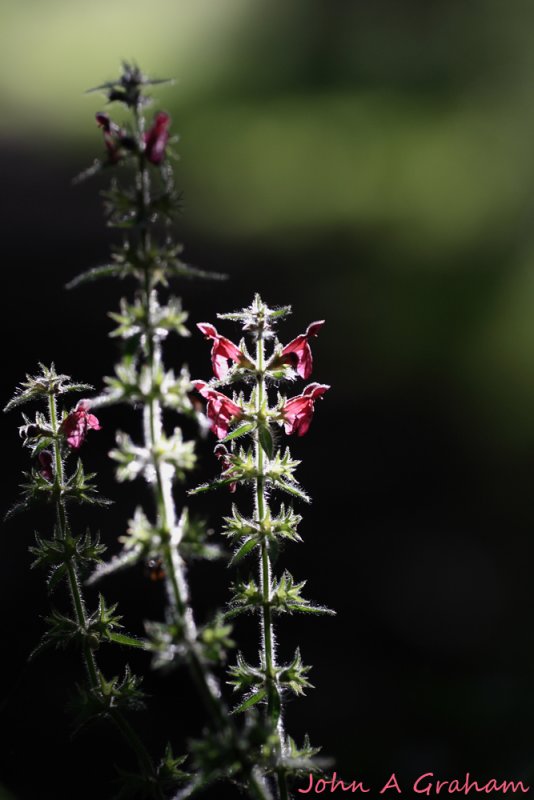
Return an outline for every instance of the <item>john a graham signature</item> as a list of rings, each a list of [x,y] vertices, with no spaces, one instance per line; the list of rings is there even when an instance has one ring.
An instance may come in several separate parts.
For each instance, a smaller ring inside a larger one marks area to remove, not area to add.
[[[481,794],[492,795],[499,794],[503,795],[516,793],[525,794],[530,791],[530,786],[520,780],[504,780],[493,778],[486,780],[476,780],[467,773],[463,777],[446,780],[439,779],[431,772],[423,773],[408,785],[402,783],[393,772],[382,785],[372,787],[361,780],[344,781],[334,772],[330,778],[319,778],[310,772],[306,785],[296,790],[301,795],[314,795],[337,792],[364,793],[374,792],[387,797],[393,797],[407,792],[428,797],[433,796],[458,794],[469,795]]]

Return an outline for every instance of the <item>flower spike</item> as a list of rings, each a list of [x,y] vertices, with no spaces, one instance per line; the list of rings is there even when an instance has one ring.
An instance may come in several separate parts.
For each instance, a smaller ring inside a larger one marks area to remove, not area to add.
[[[279,490],[308,503],[309,499],[300,488],[293,475],[299,462],[292,459],[289,449],[279,449],[273,429],[276,423],[284,426],[286,434],[304,435],[308,430],[313,416],[315,402],[330,388],[327,384],[311,383],[296,397],[281,400],[277,407],[269,406],[270,379],[293,380],[293,372],[282,367],[289,365],[306,380],[312,371],[312,355],[308,340],[317,335],[325,321],[312,322],[306,331],[283,348],[277,343],[267,357],[266,349],[274,334],[274,324],[289,312],[290,308],[270,309],[257,294],[250,307],[217,317],[240,323],[243,331],[253,337],[256,349],[254,363],[232,342],[219,334],[211,322],[197,325],[206,338],[213,340],[212,361],[214,372],[220,383],[234,384],[241,376],[252,389],[247,397],[239,396],[239,405],[201,380],[192,384],[208,402],[207,413],[213,433],[226,442],[217,444],[214,451],[222,470],[219,479],[196,488],[190,493],[195,494],[223,486],[233,493],[239,483],[253,486],[253,516],[247,519],[234,504],[231,517],[226,517],[224,534],[232,540],[234,551],[230,564],[240,563],[255,551],[258,558],[259,583],[254,579],[236,582],[228,613],[231,617],[254,611],[260,618],[261,650],[258,667],[249,664],[238,654],[236,665],[230,668],[230,683],[244,695],[233,713],[245,713],[254,705],[263,707],[266,726],[271,736],[271,771],[276,778],[278,798],[290,798],[286,780],[296,774],[290,762],[292,752],[296,750],[293,740],[286,734],[283,710],[285,699],[290,692],[299,695],[312,686],[306,676],[310,668],[303,664],[298,647],[291,661],[279,663],[276,645],[275,615],[298,612],[319,614],[334,613],[322,607],[313,605],[300,594],[306,581],[296,582],[287,570],[278,578],[273,574],[274,560],[282,540],[302,541],[296,530],[300,517],[282,504],[277,515],[270,504],[271,492]],[[306,746],[301,752],[311,766],[312,749]],[[237,446],[236,441],[249,436],[251,446]],[[239,365],[240,372],[230,371],[229,360]],[[241,419],[243,423],[227,431],[235,419]]]
[[[231,717],[213,668],[233,645],[229,635],[231,628],[221,615],[199,628],[189,586],[186,563],[191,557],[212,558],[219,556],[219,548],[207,543],[204,525],[190,517],[187,508],[178,510],[173,485],[195,466],[194,442],[186,439],[177,425],[170,436],[166,429],[169,412],[179,412],[197,420],[202,431],[208,423],[218,439],[225,437],[233,421],[244,416],[242,407],[201,380],[193,385],[185,366],[178,375],[166,366],[162,343],[169,334],[190,335],[184,324],[187,317],[178,299],[166,292],[172,282],[185,276],[214,277],[182,261],[182,245],[175,240],[173,229],[176,213],[181,209],[181,193],[175,186],[172,165],[167,161],[171,130],[171,116],[159,110],[148,120],[144,110],[151,101],[143,88],[158,82],[147,79],[135,64],[124,64],[121,78],[101,86],[110,102],[119,101],[129,110],[130,120],[123,131],[104,114],[97,116],[107,150],[107,163],[97,165],[109,168],[128,159],[132,169],[105,193],[108,225],[121,229],[122,245],[115,246],[111,263],[89,271],[71,285],[104,277],[133,277],[137,285],[134,297],[122,300],[119,313],[110,314],[119,325],[111,335],[127,340],[126,352],[97,401],[99,405],[126,403],[142,410],[144,422],[140,442],[121,432],[111,456],[117,463],[117,480],[145,479],[150,488],[152,509],[137,508],[123,541],[123,553],[95,571],[90,581],[142,560],[154,567],[148,576],[160,578],[166,586],[166,620],[146,624],[154,666],[167,669],[182,663],[188,667],[209,718],[205,759],[198,748],[194,758],[195,774],[189,777],[176,768],[181,762],[168,754],[136,794],[157,799],[177,797],[175,784],[188,780],[183,796],[188,796],[211,780],[212,775],[239,781],[251,800],[273,800],[262,764],[254,764],[255,751]],[[213,340],[214,371],[218,377],[227,375],[230,361],[242,364],[246,357],[233,343],[201,324],[200,329]],[[62,445],[78,448],[87,430],[96,426],[87,408],[79,407],[65,420]],[[235,475],[243,471],[221,444],[221,482],[232,491]],[[202,402],[191,396],[193,387],[207,400],[207,418],[196,409]],[[80,176],[95,174],[94,166]],[[40,485],[47,489],[44,477],[39,476]]]

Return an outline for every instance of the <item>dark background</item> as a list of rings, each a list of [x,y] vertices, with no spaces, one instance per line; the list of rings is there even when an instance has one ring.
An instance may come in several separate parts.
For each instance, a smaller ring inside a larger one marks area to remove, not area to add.
[[[271,304],[293,304],[294,313],[280,333],[287,342],[317,318],[328,321],[314,345],[314,379],[331,385],[306,437],[291,441],[293,455],[303,460],[297,476],[314,499],[301,524],[304,545],[289,545],[281,558],[298,579],[308,578],[307,595],[338,610],[335,619],[282,618],[279,657],[287,660],[298,643],[317,689],[287,707],[288,731],[300,742],[305,732],[333,758],[339,775],[380,787],[395,770],[406,786],[427,770],[443,780],[458,777],[532,779],[534,702],[533,561],[534,389],[533,146],[534,8],[525,2],[320,2],[158,2],[74,3],[0,2],[4,20],[0,61],[3,302],[2,386],[5,402],[26,372],[54,359],[59,370],[99,387],[117,357],[105,312],[115,309],[124,287],[110,282],[66,293],[63,285],[80,271],[106,261],[113,235],[105,230],[96,181],[72,189],[70,179],[102,152],[93,117],[104,101],[81,90],[116,75],[120,58],[133,56],[152,75],[175,75],[180,82],[157,93],[156,107],[170,108],[181,142],[177,179],[186,200],[179,231],[190,263],[230,275],[226,284],[185,283],[178,288],[193,324],[249,303],[256,290]],[[50,531],[50,516],[33,512],[4,525],[0,545],[2,629],[1,773],[6,798],[108,798],[113,774],[109,758],[127,767],[130,759],[110,727],[101,724],[72,738],[66,702],[81,673],[76,653],[49,653],[28,664],[49,607],[41,573],[29,571],[33,530]],[[82,457],[114,504],[109,511],[79,512],[75,522],[100,530],[112,553],[144,487],[115,485],[108,453],[117,427],[137,433],[135,414],[119,409],[102,412],[103,433],[90,435]],[[200,736],[205,719],[183,670],[166,677],[148,672],[149,709],[132,719],[157,753],[170,735],[178,753],[187,750],[185,734]],[[105,597],[119,601],[128,631],[142,633],[142,620],[161,618],[163,593],[138,570],[104,582]],[[192,566],[190,581],[200,619],[228,598],[228,573],[221,564]],[[18,412],[2,419],[3,507],[12,505],[26,460],[17,436]],[[194,377],[209,378],[209,348],[200,335],[167,347],[168,365],[189,364]],[[190,504],[207,514],[216,534],[231,497],[223,493]],[[113,649],[102,653],[102,665],[112,675],[128,660],[140,672],[149,659]],[[201,465],[192,483],[217,471],[211,440],[199,446]],[[253,625],[235,628],[244,653],[254,660],[257,645]],[[230,789],[220,787],[211,796],[231,797]]]

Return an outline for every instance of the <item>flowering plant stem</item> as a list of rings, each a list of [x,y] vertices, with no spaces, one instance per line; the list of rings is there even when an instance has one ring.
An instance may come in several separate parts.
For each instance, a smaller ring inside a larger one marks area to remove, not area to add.
[[[260,585],[263,599],[262,612],[262,658],[265,665],[267,688],[267,712],[273,728],[278,729],[279,743],[279,759],[284,745],[283,721],[280,712],[281,704],[280,691],[277,682],[274,629],[271,610],[272,571],[266,536],[261,539],[259,558]],[[264,411],[266,390],[265,383],[265,363],[263,318],[259,317],[258,322],[256,349],[256,412],[259,426],[265,422]],[[265,487],[264,460],[264,451],[260,439],[259,427],[255,436],[256,483],[255,490],[257,519],[260,529],[264,527],[268,505]],[[287,800],[288,796],[286,774],[280,768],[277,772],[278,790],[280,800]]]
[[[177,299],[171,297],[165,307],[157,288],[177,275],[196,275],[200,272],[179,261],[180,246],[173,243],[169,234],[169,223],[179,203],[174,187],[166,150],[170,117],[164,112],[156,113],[151,129],[146,130],[143,108],[149,101],[142,91],[144,85],[152,83],[137,68],[125,64],[119,81],[105,86],[109,101],[120,100],[132,113],[132,130],[121,129],[104,114],[97,114],[97,122],[103,128],[108,157],[106,167],[125,161],[133,165],[133,192],[120,189],[115,183],[109,193],[110,223],[129,230],[119,256],[120,270],[103,268],[103,275],[128,274],[136,278],[138,287],[135,304],[121,303],[121,314],[111,314],[121,324],[116,334],[129,341],[129,349],[114,378],[106,379],[110,387],[95,402],[105,404],[124,400],[143,408],[142,444],[138,446],[118,435],[118,449],[111,454],[122,465],[117,472],[119,479],[132,479],[142,474],[151,487],[156,519],[151,523],[141,509],[136,512],[138,524],[125,547],[127,564],[146,557],[161,560],[168,602],[166,623],[147,623],[156,665],[169,666],[181,656],[185,661],[219,739],[214,746],[221,751],[220,763],[204,768],[200,756],[198,773],[180,795],[186,796],[199,786],[221,775],[233,778],[238,772],[253,800],[270,800],[270,794],[254,763],[250,750],[230,717],[210,663],[213,658],[196,623],[191,605],[183,549],[188,530],[187,510],[177,514],[173,493],[173,482],[194,465],[193,442],[184,442],[180,428],[175,428],[173,437],[168,437],[164,428],[164,408],[170,408],[196,417],[189,395],[192,385],[183,369],[180,381],[164,368],[162,342],[169,332],[188,335],[182,323],[187,317]],[[163,227],[166,235],[164,245],[158,242]],[[153,189],[153,175],[157,181],[157,189]],[[113,571],[113,561],[105,571]]]
[[[178,549],[183,532],[183,525],[177,524],[177,517],[172,490],[172,472],[165,469],[158,456],[162,427],[162,410],[157,397],[152,396],[145,409],[145,442],[152,457],[156,479],[153,485],[158,518],[157,524],[161,537],[161,548],[170,605],[180,625],[190,670],[196,686],[215,727],[229,733],[247,777],[251,797],[257,800],[267,800],[268,796],[262,781],[249,764],[232,721],[222,700],[218,683],[203,659],[198,647],[198,632],[192,609],[189,603],[189,591],[183,562]],[[148,228],[147,209],[150,204],[150,178],[143,152],[139,152],[137,181],[139,188],[140,250],[143,262],[148,263],[148,251],[150,247],[150,233]],[[153,290],[149,268],[145,266],[143,298],[146,318],[147,363],[153,387],[156,383],[155,376],[161,361],[161,346],[156,336],[151,317],[151,299]],[[138,140],[143,140],[143,116],[135,109],[135,123]]]
[[[300,594],[305,582],[297,583],[286,569],[278,579],[273,578],[272,565],[284,540],[302,541],[296,530],[301,518],[283,504],[275,515],[269,504],[270,492],[279,490],[305,501],[310,500],[295,481],[294,473],[299,462],[292,459],[288,449],[284,451],[275,446],[276,426],[283,425],[286,433],[306,434],[312,419],[315,401],[329,389],[327,385],[309,384],[301,395],[288,399],[279,395],[275,406],[269,404],[268,385],[293,380],[298,375],[307,379],[312,371],[312,355],[308,340],[320,331],[323,321],[313,322],[306,331],[283,348],[274,335],[274,323],[291,312],[289,307],[270,309],[257,294],[250,307],[228,314],[218,314],[219,318],[241,323],[244,332],[251,333],[255,342],[255,355],[251,356],[243,339],[238,345],[219,333],[211,323],[197,323],[201,332],[212,341],[212,362],[215,378],[211,385],[197,380],[193,385],[207,401],[207,414],[212,431],[220,441],[214,452],[223,465],[220,478],[193,489],[193,495],[224,486],[234,493],[240,484],[252,484],[254,515],[248,519],[233,505],[232,516],[225,517],[224,533],[236,546],[231,563],[239,563],[254,552],[258,555],[259,583],[236,581],[227,618],[254,611],[260,618],[260,662],[257,667],[247,663],[241,653],[229,671],[234,688],[245,696],[234,712],[250,714],[254,706],[264,707],[264,739],[262,767],[266,775],[272,776],[278,800],[289,800],[288,780],[318,767],[312,760],[317,751],[306,738],[301,750],[284,730],[283,705],[288,692],[300,695],[311,686],[307,677],[310,668],[304,665],[298,647],[292,660],[286,664],[277,663],[273,618],[275,614],[294,613],[316,614],[331,613],[328,609],[312,604]],[[234,386],[240,380],[252,387],[248,397],[242,391],[230,398],[218,390],[221,385]],[[271,353],[266,357],[265,341],[274,339]],[[236,445],[237,441],[247,437],[250,445]]]
[[[213,690],[214,681],[206,670],[196,650],[197,630],[192,612],[188,607],[188,589],[183,563],[178,550],[183,527],[177,524],[177,518],[172,491],[172,473],[165,469],[158,456],[162,429],[162,410],[158,399],[150,392],[151,397],[145,408],[144,439],[152,458],[156,479],[153,485],[155,501],[158,517],[157,524],[161,537],[161,544],[169,601],[176,617],[182,625],[183,637],[187,647],[190,666],[197,685],[215,722],[220,725],[224,718],[219,705],[217,695]],[[144,274],[143,299],[146,324],[146,359],[150,377],[151,389],[156,384],[155,373],[161,362],[161,348],[152,324],[151,301],[153,289],[149,267],[145,265]],[[150,178],[144,154],[140,149],[138,156],[138,206],[140,226],[140,250],[142,263],[149,264],[148,253],[150,245],[147,210],[150,204]],[[136,105],[134,111],[135,127],[138,141],[142,141],[144,134],[144,118]]]
[[[98,694],[101,688],[99,673],[95,655],[89,644],[88,633],[88,620],[85,601],[83,595],[78,570],[72,558],[66,561],[69,590],[78,625],[85,633],[82,646],[83,658],[91,690]],[[48,402],[50,424],[54,437],[53,446],[55,466],[54,479],[54,491],[59,539],[66,541],[68,529],[68,522],[65,504],[62,498],[64,490],[64,475],[60,444],[56,397],[54,393],[50,392]],[[117,708],[110,708],[108,715],[122,735],[125,740],[135,753],[142,773],[149,780],[155,777],[155,772],[152,760],[144,745],[129,723]],[[159,792],[161,799],[164,796]]]
[[[59,394],[93,388],[83,384],[72,384],[68,376],[56,374],[55,369],[41,366],[41,373],[23,383],[5,410],[41,397],[46,403],[47,415],[37,412],[34,424],[24,417],[26,424],[19,429],[26,445],[39,462],[39,468],[27,473],[28,482],[23,484],[22,502],[12,511],[25,509],[38,500],[47,500],[54,506],[56,521],[53,537],[47,540],[36,535],[37,546],[29,549],[36,556],[35,565],[53,567],[47,583],[51,593],[61,580],[65,580],[74,614],[72,618],[55,610],[47,620],[49,628],[36,652],[48,645],[64,646],[72,640],[79,644],[87,678],[88,690],[80,689],[81,722],[100,716],[110,719],[136,756],[143,782],[150,787],[150,797],[159,800],[164,798],[158,782],[158,772],[146,748],[119,708],[139,708],[141,695],[137,688],[138,682],[127,669],[123,683],[116,678],[107,681],[98,666],[95,651],[104,642],[117,641],[139,647],[139,641],[115,632],[121,627],[114,606],[107,606],[101,595],[97,612],[89,613],[82,589],[80,570],[83,565],[99,561],[104,548],[96,537],[92,538],[88,532],[82,537],[72,534],[67,512],[67,502],[105,505],[108,501],[97,498],[91,475],[85,475],[80,459],[73,474],[67,476],[65,462],[70,453],[81,446],[89,429],[100,429],[98,420],[88,412],[90,401],[80,401],[74,410],[60,417],[57,400]]]

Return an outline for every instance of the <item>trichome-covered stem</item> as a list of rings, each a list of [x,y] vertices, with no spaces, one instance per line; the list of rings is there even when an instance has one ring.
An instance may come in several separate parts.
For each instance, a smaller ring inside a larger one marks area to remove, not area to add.
[[[68,579],[69,591],[77,623],[83,636],[82,649],[83,659],[92,692],[101,694],[100,674],[94,653],[89,642],[88,618],[77,566],[71,555],[65,562]],[[69,526],[63,494],[64,488],[64,474],[59,435],[56,395],[51,391],[48,396],[48,406],[50,425],[53,435],[53,450],[55,467],[54,474],[54,489],[57,523],[57,534],[59,539],[66,542]],[[109,708],[108,715],[135,754],[140,768],[145,777],[150,778],[154,776],[154,767],[150,755],[133,729],[117,708]]]
[[[222,699],[218,683],[199,652],[197,628],[189,601],[189,593],[184,566],[178,547],[183,534],[183,527],[178,521],[172,491],[172,469],[159,458],[162,429],[162,408],[155,391],[156,374],[161,364],[161,348],[152,319],[155,289],[152,284],[148,253],[150,246],[149,214],[150,200],[150,178],[144,155],[140,150],[138,158],[137,188],[140,256],[145,265],[142,292],[145,317],[145,362],[150,374],[151,389],[144,411],[144,431],[145,443],[151,455],[154,472],[153,490],[158,519],[157,524],[161,538],[162,558],[165,570],[167,594],[186,649],[188,663],[193,679],[214,726],[217,730],[229,733],[239,760],[247,777],[251,797],[257,800],[269,800],[264,784],[250,765],[237,731]],[[135,113],[136,134],[140,142],[143,135],[143,117],[136,108]]]
[[[275,645],[271,606],[271,588],[272,584],[271,565],[266,536],[264,531],[260,551],[260,583],[262,594],[262,651],[267,687],[267,714],[272,724],[278,731],[281,749],[284,745],[284,734],[281,710],[281,697],[276,675]],[[256,366],[257,370],[256,387],[256,410],[258,426],[255,439],[256,476],[256,501],[257,521],[260,528],[264,528],[268,507],[265,489],[264,460],[264,451],[260,438],[260,431],[265,422],[264,415],[266,403],[264,336],[263,327],[260,322],[257,334],[256,351]],[[287,800],[288,796],[287,782],[283,770],[278,770],[277,775],[280,800]]]

